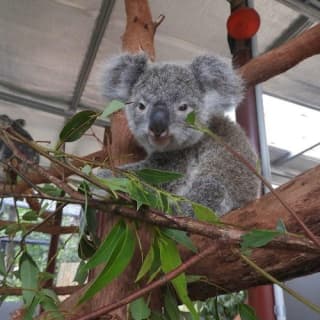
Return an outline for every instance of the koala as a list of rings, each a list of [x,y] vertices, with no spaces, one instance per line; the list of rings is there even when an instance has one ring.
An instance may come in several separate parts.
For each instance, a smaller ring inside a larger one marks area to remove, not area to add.
[[[220,216],[235,208],[243,206],[247,202],[257,197],[259,188],[259,181],[249,169],[229,153],[215,140],[201,132],[190,127],[186,122],[186,117],[190,112],[194,112],[197,120],[223,139],[226,143],[239,152],[256,168],[257,157],[241,127],[225,116],[225,112],[235,107],[241,102],[243,95],[243,83],[241,79],[228,64],[218,57],[207,55],[195,57],[190,64],[174,63],[149,63],[146,54],[124,54],[110,59],[105,71],[103,81],[103,95],[109,99],[117,99],[126,103],[125,111],[129,127],[135,139],[147,151],[147,158],[143,161],[123,166],[127,170],[138,170],[144,168],[150,168],[177,172],[182,173],[183,177],[164,186],[167,191],[187,198],[213,209]],[[103,170],[98,174],[101,178],[109,175],[108,170]],[[186,215],[192,215],[191,208],[186,208]]]
[[[14,153],[5,145],[0,136],[0,181],[5,182],[14,183],[16,178],[16,174],[9,169],[9,170],[3,168],[3,164],[11,159]],[[3,113],[0,117],[0,128],[3,129],[11,128],[19,134],[31,141],[33,141],[33,139],[29,133],[23,128],[25,125],[25,119],[18,119],[14,120],[9,117]],[[14,143],[19,151],[27,157],[27,158],[35,163],[39,164],[39,155],[33,149],[22,143],[14,141]],[[26,168],[22,167],[23,170],[26,170]]]

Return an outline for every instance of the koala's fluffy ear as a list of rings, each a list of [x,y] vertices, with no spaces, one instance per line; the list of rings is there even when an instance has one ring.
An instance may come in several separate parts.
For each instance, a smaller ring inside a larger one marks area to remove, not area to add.
[[[223,112],[233,107],[236,107],[241,101],[243,97],[243,81],[228,64],[218,57],[207,55],[195,57],[190,66],[201,90],[205,95],[205,103],[206,107],[210,108],[212,112]]]
[[[124,102],[129,98],[131,91],[134,85],[143,72],[146,70],[147,66],[148,59],[145,54],[122,54],[124,55],[117,56],[113,58],[108,61],[103,75],[103,92],[104,96],[111,100],[116,99],[120,100]]]

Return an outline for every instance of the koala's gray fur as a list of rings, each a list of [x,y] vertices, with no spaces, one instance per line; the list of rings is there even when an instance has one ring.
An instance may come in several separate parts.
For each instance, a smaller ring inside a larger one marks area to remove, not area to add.
[[[257,158],[241,128],[224,116],[224,112],[238,105],[242,99],[243,87],[241,79],[227,64],[217,57],[205,55],[197,57],[188,65],[165,63],[148,63],[147,57],[142,54],[135,55],[126,54],[113,58],[107,65],[103,83],[104,95],[109,99],[118,99],[128,103],[125,110],[130,129],[137,141],[148,153],[147,160],[125,166],[126,169],[135,170],[148,167],[156,169],[180,172],[184,177],[167,185],[166,189],[171,192],[185,197],[214,209],[217,213],[221,215],[255,198],[258,193],[259,183],[255,176],[241,163],[235,159],[221,146],[211,138],[189,127],[185,121],[186,117],[191,111],[195,112],[197,120],[207,126],[233,148],[241,153],[252,165],[256,166]],[[100,176],[108,175],[106,171],[101,171]]]

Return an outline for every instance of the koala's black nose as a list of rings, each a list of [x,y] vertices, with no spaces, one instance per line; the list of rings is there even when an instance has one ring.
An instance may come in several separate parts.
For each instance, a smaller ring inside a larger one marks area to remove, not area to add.
[[[149,129],[153,135],[154,134],[156,137],[160,137],[163,134],[168,130],[169,122],[169,113],[167,109],[168,108],[157,108],[151,112],[150,116]]]

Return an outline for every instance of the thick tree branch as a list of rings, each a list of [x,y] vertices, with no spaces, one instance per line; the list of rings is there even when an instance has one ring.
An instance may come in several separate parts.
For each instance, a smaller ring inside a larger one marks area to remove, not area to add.
[[[243,66],[239,68],[239,73],[245,80],[247,86],[255,85],[263,82],[271,78],[288,70],[307,58],[320,53],[320,23],[312,28],[304,32],[300,35],[277,48],[272,50],[253,59]]]

